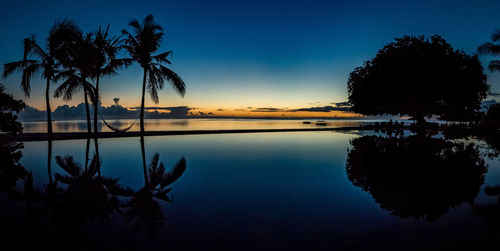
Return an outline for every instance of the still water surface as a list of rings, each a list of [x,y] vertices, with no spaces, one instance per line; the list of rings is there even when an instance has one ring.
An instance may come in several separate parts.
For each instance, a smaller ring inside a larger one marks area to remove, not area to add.
[[[226,119],[145,119],[145,129],[148,131],[171,131],[194,130],[222,130],[245,129],[279,129],[302,128],[308,128],[327,127],[332,128],[358,126],[371,122],[380,121],[378,120],[321,120],[326,122],[326,125],[316,125],[316,120],[291,120],[269,119],[239,119],[230,118]],[[53,121],[53,132],[87,132],[87,124],[86,120],[69,120],[65,121]],[[107,123],[114,127],[121,129],[126,128],[133,124],[132,128],[128,131],[140,131],[139,120],[127,119],[118,119],[116,120],[107,120]],[[22,122],[25,133],[35,133],[46,132],[47,128],[47,121],[33,121],[31,122]],[[99,120],[98,123],[98,130],[104,132],[110,132],[112,131]],[[309,121],[311,124],[304,124],[303,121]]]
[[[484,169],[467,169],[464,176],[455,175],[448,168],[449,176],[430,171],[422,176],[420,190],[405,189],[391,190],[395,186],[404,186],[409,181],[393,182],[408,174],[393,173],[383,177],[382,185],[373,182],[377,177],[365,170],[359,171],[359,153],[368,148],[362,140],[354,143],[354,139],[373,139],[354,132],[294,132],[214,135],[158,136],[145,138],[146,160],[149,164],[156,152],[168,171],[183,156],[187,162],[185,172],[168,187],[172,188],[168,195],[172,202],[154,199],[160,205],[159,212],[162,216],[157,221],[158,212],[143,212],[142,220],[147,222],[145,215],[149,215],[155,223],[153,227],[143,224],[139,227],[123,219],[124,209],[114,211],[108,215],[87,215],[81,212],[63,213],[59,207],[51,208],[50,203],[9,200],[5,194],[0,196],[2,205],[0,217],[4,230],[10,229],[2,245],[13,244],[21,248],[35,244],[41,249],[57,249],[61,250],[84,249],[191,250],[263,250],[270,250],[397,249],[401,250],[458,249],[470,250],[485,249],[499,250],[500,214],[497,197],[485,194],[484,187],[500,185],[500,163],[497,156],[487,157],[484,142],[479,142]],[[102,164],[101,173],[103,177],[118,178],[120,184],[139,191],[145,184],[139,138],[114,138],[99,140],[99,147]],[[50,181],[47,166],[47,142],[25,142],[21,162],[33,175],[35,188],[43,190]],[[84,164],[86,140],[53,141],[51,175],[67,174],[55,161],[55,156],[73,156],[75,162]],[[63,214],[70,219],[78,218],[77,222],[84,222],[78,227],[69,227],[56,220],[58,214]],[[436,204],[425,204],[435,193],[442,197],[445,211],[433,208]],[[409,197],[421,202],[417,208],[411,203],[398,207],[400,201],[407,201]],[[481,214],[475,210],[481,206],[489,206],[494,209]],[[131,200],[125,196],[117,196],[122,203]],[[428,192],[428,187],[445,190]],[[371,164],[378,166],[383,156]],[[443,161],[456,161],[456,155]],[[348,154],[355,146],[358,151]],[[91,155],[95,152],[91,141]],[[19,181],[18,187],[21,191],[23,184]],[[462,191],[456,197],[453,191]],[[449,206],[447,197],[453,197]],[[468,176],[473,182],[464,181]],[[63,189],[68,185],[58,184]],[[402,169],[408,163],[401,163]]]

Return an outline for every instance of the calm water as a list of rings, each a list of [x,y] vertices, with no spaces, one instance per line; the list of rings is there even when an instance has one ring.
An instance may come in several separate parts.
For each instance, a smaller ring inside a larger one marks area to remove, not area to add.
[[[318,126],[314,123],[318,120],[290,120],[268,119],[237,119],[232,118],[228,119],[145,119],[145,129],[149,131],[169,131],[192,130],[220,130],[243,129],[278,129],[301,128],[317,128]],[[87,132],[87,126],[86,120],[70,120],[66,121],[53,121],[53,132]],[[319,127],[338,127],[359,126],[365,123],[373,122],[379,120],[326,120],[327,124]],[[36,122],[22,122],[25,133],[33,133],[46,132],[48,124],[44,121],[38,121]],[[121,120],[110,120],[106,122],[116,128],[126,128],[135,122],[130,131],[140,131],[139,120],[119,119]],[[110,132],[111,130],[103,124],[101,120],[98,123],[99,131]],[[310,121],[312,124],[304,124],[303,121]]]
[[[484,249],[499,250],[500,209],[498,196],[485,193],[486,186],[500,185],[500,162],[494,151],[484,142],[477,142],[480,151],[436,139],[398,141],[396,152],[406,160],[387,159],[388,155],[375,149],[390,149],[395,141],[354,133],[312,132],[295,132],[291,133],[268,133],[145,137],[146,162],[150,163],[156,152],[168,171],[184,156],[187,168],[169,187],[168,197],[172,202],[155,199],[141,201],[133,196],[118,196],[118,206],[112,210],[91,207],[91,201],[100,201],[99,193],[84,196],[75,192],[84,182],[67,185],[58,182],[61,197],[53,202],[46,196],[28,203],[22,199],[7,198],[6,192],[0,196],[2,203],[0,221],[7,234],[2,235],[4,245],[14,243],[19,248],[35,246],[39,249],[71,250],[76,248],[89,249],[186,250],[258,250],[267,249],[278,250],[391,249],[405,250],[454,249],[475,250]],[[99,140],[99,151],[102,161],[101,176],[118,179],[120,184],[138,192],[145,184],[139,138],[117,138]],[[47,142],[25,142],[21,164],[32,173],[35,190],[44,192],[49,182],[49,171],[47,167]],[[69,175],[56,162],[56,156],[73,156],[74,161],[83,165],[85,158],[86,140],[53,141],[51,175]],[[440,151],[437,155],[430,152],[415,153],[414,149],[425,149]],[[17,190],[24,190],[22,181],[17,183]],[[89,145],[91,155],[95,152],[92,140]],[[131,219],[126,217],[130,212],[137,217]],[[401,168],[390,169],[393,164]],[[433,162],[423,166],[427,160]]]

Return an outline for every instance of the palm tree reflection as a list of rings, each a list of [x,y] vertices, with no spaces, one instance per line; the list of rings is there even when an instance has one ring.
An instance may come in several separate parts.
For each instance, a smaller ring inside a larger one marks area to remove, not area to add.
[[[159,162],[159,155],[157,152],[153,157],[147,169],[144,166],[145,174],[145,185],[140,189],[132,194],[132,199],[127,202],[124,206],[128,208],[125,212],[126,221],[130,223],[132,228],[138,230],[144,227],[147,232],[151,233],[155,231],[155,229],[163,224],[164,218],[160,205],[155,198],[168,202],[173,202],[168,196],[168,193],[173,189],[168,186],[181,177],[186,168],[186,162],[184,158],[182,158],[175,164],[171,170],[167,172],[162,162]],[[143,155],[143,161],[145,164],[144,155]]]
[[[355,185],[370,193],[379,205],[393,214],[401,218],[408,218],[423,219],[432,223],[440,218],[448,209],[459,205],[465,202],[472,202],[480,190],[487,169],[478,149],[471,144],[457,143],[441,139],[424,136],[395,137],[365,136],[351,140],[352,149],[348,150],[348,157],[346,165],[346,170],[349,180]]]

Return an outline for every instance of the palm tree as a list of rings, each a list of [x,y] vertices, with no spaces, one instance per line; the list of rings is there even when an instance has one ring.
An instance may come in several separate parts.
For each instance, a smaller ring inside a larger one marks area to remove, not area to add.
[[[159,49],[164,33],[161,26],[155,23],[152,15],[148,15],[141,24],[136,20],[131,21],[128,25],[132,27],[132,34],[125,30],[121,32],[126,36],[124,40],[124,47],[130,56],[130,60],[136,61],[143,69],[143,78],[140,121],[141,134],[144,134],[144,106],[146,86],[152,99],[156,104],[159,102],[158,91],[163,89],[165,82],[169,82],[175,90],[182,96],[184,96],[185,90],[185,82],[174,72],[163,65],[172,63],[166,58],[173,53],[169,51],[155,55],[151,55]]]
[[[497,30],[496,32],[492,34],[492,42],[488,42],[484,43],[478,47],[478,52],[481,54],[490,54],[494,56],[500,56],[500,30]],[[500,60],[496,59],[490,61],[488,67],[490,71],[500,71]]]
[[[42,72],[42,76],[46,81],[46,88],[45,93],[47,116],[47,131],[49,139],[53,137],[52,130],[52,126],[50,100],[49,95],[51,82],[54,81],[60,69],[59,57],[66,39],[79,29],[71,21],[65,20],[60,22],[56,22],[50,30],[45,47],[45,49],[37,43],[34,35],[23,40],[24,53],[23,60],[15,62],[8,63],[4,65],[3,77],[5,78],[16,71],[22,71],[21,87],[26,97],[29,97],[31,92],[31,79],[40,72]],[[29,59],[29,57],[33,57],[33,59]]]
[[[108,39],[109,24],[105,30],[101,29],[101,27],[95,32],[91,43],[94,45],[94,53],[91,55],[94,60],[91,73],[91,76],[95,81],[94,109],[94,134],[97,139],[97,132],[98,134],[97,123],[97,118],[99,103],[99,86],[100,78],[106,76],[118,75],[116,70],[121,67],[130,65],[132,61],[125,59],[116,59],[116,55],[120,47],[120,37],[115,36]]]
[[[54,96],[57,98],[61,97],[65,100],[71,100],[74,94],[83,89],[87,121],[87,126],[89,137],[91,134],[91,123],[88,96],[93,102],[95,93],[94,91],[94,87],[88,80],[92,75],[92,69],[93,71],[95,49],[92,43],[92,34],[89,33],[84,36],[80,33],[74,36],[74,42],[72,40],[73,48],[66,48],[63,62],[62,63],[64,70],[59,73],[55,78],[58,80],[61,79],[65,79],[63,83],[57,88],[56,88]]]

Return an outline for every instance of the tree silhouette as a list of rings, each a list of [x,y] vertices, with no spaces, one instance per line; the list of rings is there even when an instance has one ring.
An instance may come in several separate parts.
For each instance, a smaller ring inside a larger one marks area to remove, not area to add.
[[[427,221],[433,222],[442,216],[449,208],[457,206],[465,202],[472,202],[480,190],[487,169],[485,163],[478,150],[473,144],[455,143],[451,141],[424,136],[413,136],[397,138],[393,137],[371,136],[365,136],[351,140],[352,147],[348,152],[348,158],[346,164],[346,170],[349,180],[355,185],[370,193],[379,205],[393,214],[402,218],[422,218]]]
[[[165,82],[169,82],[176,91],[182,96],[185,94],[185,82],[174,72],[163,65],[172,63],[167,58],[173,51],[169,51],[155,55],[153,55],[159,48],[164,35],[162,27],[155,23],[152,15],[148,15],[141,24],[136,20],[131,21],[128,25],[132,27],[132,34],[126,30],[121,31],[125,36],[124,43],[124,47],[130,56],[130,60],[137,62],[143,69],[143,79],[140,118],[140,124],[141,134],[144,134],[144,109],[145,95],[146,87],[154,103],[159,103],[158,91],[163,89]]]
[[[54,96],[57,98],[61,97],[65,100],[71,100],[74,94],[75,94],[81,90],[83,90],[87,121],[87,130],[90,137],[91,131],[91,123],[88,97],[90,96],[92,102],[95,98],[95,87],[88,81],[92,76],[97,55],[96,50],[92,42],[92,33],[88,33],[84,35],[78,30],[73,35],[66,43],[68,47],[64,48],[64,59],[62,63],[64,67],[64,71],[60,72],[56,77],[58,79],[65,79],[58,88],[56,88]]]
[[[21,124],[17,120],[17,115],[15,115],[25,108],[25,103],[21,100],[17,100],[12,97],[12,95],[4,93],[4,86],[0,83],[0,132],[6,132],[12,134],[21,133],[23,128]]]
[[[354,112],[369,115],[396,114],[407,114],[412,116],[419,122],[425,122],[425,116],[438,115],[445,119],[466,120],[472,117],[489,90],[489,86],[486,82],[486,77],[477,55],[470,56],[461,51],[453,49],[444,39],[436,35],[429,39],[422,37],[405,36],[383,47],[372,60],[365,62],[362,67],[358,67],[350,74],[347,85],[348,91],[348,98]]]
[[[23,60],[15,62],[8,63],[4,65],[4,69],[3,76],[4,78],[16,71],[22,71],[21,88],[27,97],[30,97],[31,87],[31,79],[36,76],[39,72],[42,72],[42,76],[46,81],[45,97],[47,114],[47,129],[48,137],[52,139],[52,130],[51,111],[49,95],[50,91],[50,85],[51,81],[55,81],[56,76],[60,70],[60,64],[59,60],[62,52],[62,46],[65,40],[74,33],[77,28],[73,23],[67,20],[56,22],[49,31],[49,35],[44,49],[36,42],[34,34],[30,38],[25,38],[23,42],[24,51]],[[34,57],[32,59],[28,57]]]

